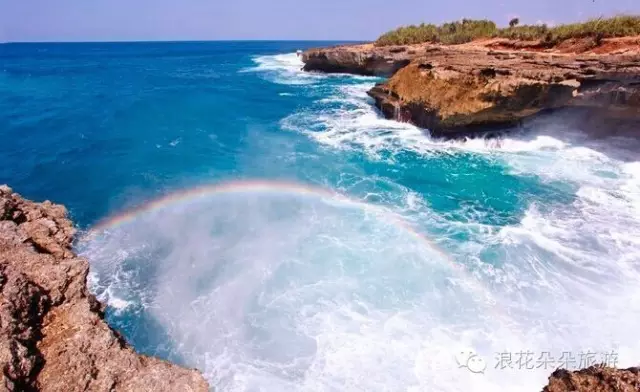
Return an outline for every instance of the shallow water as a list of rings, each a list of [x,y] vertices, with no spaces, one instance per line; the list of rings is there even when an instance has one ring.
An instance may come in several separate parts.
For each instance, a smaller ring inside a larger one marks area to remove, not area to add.
[[[201,369],[217,391],[443,390],[539,390],[556,366],[575,368],[603,360],[623,366],[637,365],[640,289],[640,170],[637,141],[618,138],[591,140],[562,117],[542,118],[527,124],[527,130],[500,140],[439,141],[416,128],[380,118],[365,93],[379,78],[303,73],[294,50],[328,43],[277,42],[243,43],[180,43],[3,45],[0,72],[0,183],[7,182],[26,197],[64,202],[83,232],[76,249],[91,261],[91,288],[108,306],[108,320],[141,351]]]

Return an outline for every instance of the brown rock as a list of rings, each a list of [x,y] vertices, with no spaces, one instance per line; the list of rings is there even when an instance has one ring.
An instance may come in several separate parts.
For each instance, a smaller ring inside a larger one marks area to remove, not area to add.
[[[369,93],[385,117],[427,128],[436,136],[455,137],[478,133],[485,133],[492,128],[518,124],[521,120],[544,111],[568,107],[586,108],[592,117],[595,113],[590,109],[597,108],[602,119],[593,119],[595,123],[617,123],[635,130],[640,122],[640,54],[636,51],[629,55],[545,53],[531,51],[493,50],[488,43],[451,46],[422,44],[412,46],[378,48],[370,44],[311,50],[302,56],[309,68],[333,73],[337,70],[362,74],[394,74],[387,82],[377,85]],[[379,64],[392,64],[391,69],[385,69]]]
[[[0,362],[2,366],[1,385],[7,390],[27,390],[34,384],[37,373],[44,360],[35,346],[40,337],[40,326],[42,318],[49,306],[49,300],[44,290],[31,282],[21,273],[8,265],[0,264]]]
[[[633,368],[622,370],[598,366],[594,366],[589,368],[571,372],[563,369],[556,370],[549,379],[549,384],[543,390],[543,392],[636,392],[640,391],[640,368]]]
[[[0,365],[2,372],[0,378],[0,391],[9,391],[207,391],[209,386],[198,371],[177,366],[158,359],[136,354],[123,339],[105,323],[99,302],[89,292],[86,285],[88,263],[74,254],[71,247],[75,230],[67,218],[65,208],[48,202],[34,203],[23,199],[6,186],[0,186]]]
[[[507,56],[491,51],[449,48],[441,48],[426,56],[416,59],[408,66],[400,70],[387,82],[377,86],[368,93],[386,117],[411,123],[430,130],[434,134],[441,136],[457,136],[486,130],[496,126],[514,125],[526,118],[545,110],[574,106],[606,108],[608,112],[616,111],[619,117],[624,111],[630,120],[637,121],[640,117],[640,89],[636,86],[640,79],[639,57],[633,59],[617,56],[606,56],[586,62],[572,56],[551,56],[534,53],[527,54],[513,53]]]
[[[402,46],[396,47],[375,48],[371,44],[359,45],[338,46],[330,48],[325,48],[313,49],[303,52],[302,59],[305,64],[304,71],[318,71],[330,73],[348,73],[369,76],[391,76],[400,69],[409,64],[411,59],[415,56],[416,52],[411,49]]]

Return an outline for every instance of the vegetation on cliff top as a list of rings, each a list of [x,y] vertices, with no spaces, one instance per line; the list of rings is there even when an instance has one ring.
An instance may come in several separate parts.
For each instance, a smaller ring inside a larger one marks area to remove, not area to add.
[[[605,38],[640,35],[640,16],[628,15],[623,15],[610,18],[602,18],[589,20],[585,22],[561,25],[550,27],[546,25],[517,25],[519,21],[511,20],[510,27],[498,28],[494,21],[465,19],[440,25],[428,24],[405,26],[386,33],[379,37],[375,44],[379,46],[402,45],[424,43],[460,44],[483,38],[499,37],[520,40],[539,40],[551,46],[572,38],[586,38],[591,37],[598,41]]]

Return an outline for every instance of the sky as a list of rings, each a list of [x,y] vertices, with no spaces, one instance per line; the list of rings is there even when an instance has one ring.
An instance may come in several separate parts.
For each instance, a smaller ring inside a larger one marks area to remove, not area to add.
[[[373,40],[382,33],[400,25],[419,23],[439,23],[464,18],[489,18],[505,26],[512,17],[518,16],[522,23],[544,22],[554,24],[576,21],[593,17],[627,13],[640,14],[640,0],[451,0],[437,1],[415,0],[324,0],[317,1],[270,0],[0,0],[0,42],[31,41],[134,41],[157,40],[245,40],[249,39],[272,40]]]

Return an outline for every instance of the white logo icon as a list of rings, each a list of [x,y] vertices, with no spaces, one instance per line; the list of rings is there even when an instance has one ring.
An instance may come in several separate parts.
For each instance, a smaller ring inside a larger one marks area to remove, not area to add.
[[[481,357],[473,350],[468,350],[464,351],[460,351],[455,357],[457,363],[460,368],[466,368],[473,373],[480,373],[484,374],[484,372],[487,366],[485,360]]]

